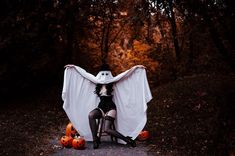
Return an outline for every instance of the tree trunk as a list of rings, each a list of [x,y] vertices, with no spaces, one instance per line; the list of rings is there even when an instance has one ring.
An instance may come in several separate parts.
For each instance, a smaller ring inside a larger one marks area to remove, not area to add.
[[[178,41],[177,36],[177,31],[176,27],[175,16],[173,11],[173,7],[172,0],[166,1],[163,0],[162,2],[163,6],[165,9],[168,19],[170,22],[171,27],[172,31],[171,30],[172,34],[173,40],[175,51],[175,58],[174,58],[175,60],[173,65],[172,66],[172,75],[171,75],[174,80],[178,79],[177,78],[177,63],[180,59],[180,50]],[[168,2],[168,7],[166,6],[167,1]]]
[[[193,40],[193,34],[194,33],[190,32],[189,37],[189,50],[190,50],[189,55],[189,59],[188,62],[190,66],[191,64],[192,66],[194,57],[194,53],[193,49],[194,51]]]
[[[175,16],[173,9],[173,7],[172,0],[167,1],[169,2],[169,12],[167,12],[171,14],[169,15],[168,13],[168,17],[171,24],[172,31],[172,35],[175,49],[176,59],[179,60],[180,60],[180,52],[179,43],[177,37],[177,30]]]
[[[109,21],[108,22],[108,23],[105,36],[104,49],[104,55],[105,61],[104,59],[105,62],[103,63],[106,63],[108,55],[109,49],[109,43],[110,31],[110,27],[112,23],[112,18],[111,17]]]
[[[72,58],[74,39],[74,33],[75,17],[74,12],[75,14],[75,8],[74,6],[75,4],[72,5],[72,4],[67,3],[65,7],[67,7],[66,10],[67,11],[66,16],[66,20],[65,20],[67,24],[67,26],[65,23],[66,28],[67,44],[66,43],[65,54],[65,64],[72,63],[74,62],[72,62]]]
[[[67,43],[65,51],[66,56],[65,54],[65,60],[66,64],[71,63],[72,59],[73,43],[73,37],[74,39],[73,32],[73,27],[71,23],[69,23],[67,27],[67,32],[66,30],[67,38]]]
[[[231,68],[234,73],[235,71],[235,62],[234,58],[230,57],[230,56],[223,43],[220,37],[219,38],[219,34],[213,24],[210,17],[209,16],[206,12],[203,12],[203,16],[206,22],[206,23],[208,26],[211,37],[215,45],[219,52],[222,56],[225,62],[229,63],[228,64]]]
[[[153,35],[152,26],[152,22],[150,13],[149,13],[147,21],[148,25],[147,30],[147,42],[150,44],[154,43],[153,42]]]

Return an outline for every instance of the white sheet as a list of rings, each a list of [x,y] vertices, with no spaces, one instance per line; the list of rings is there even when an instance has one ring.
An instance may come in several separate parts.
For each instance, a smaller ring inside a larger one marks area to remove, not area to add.
[[[114,83],[113,90],[113,100],[116,105],[117,109],[117,117],[115,121],[116,126],[116,130],[123,134],[125,136],[131,136],[134,140],[145,126],[147,120],[146,113],[147,108],[147,104],[152,98],[147,79],[145,67],[141,65],[137,65],[126,71],[110,79],[104,81],[99,79],[93,75],[87,72],[83,69],[77,66],[70,66],[65,69],[64,77],[64,81],[62,94],[62,98],[64,101],[63,107],[68,117],[78,132],[88,141],[92,141],[92,137],[91,132],[89,125],[88,116],[89,112],[98,106],[99,101],[99,97],[94,93],[95,89],[97,83],[103,84]],[[119,140],[119,142],[124,143],[124,142]]]

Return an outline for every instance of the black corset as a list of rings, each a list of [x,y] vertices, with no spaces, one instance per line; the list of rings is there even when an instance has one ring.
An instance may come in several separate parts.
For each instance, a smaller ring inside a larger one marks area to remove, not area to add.
[[[100,98],[100,102],[98,106],[98,108],[102,109],[104,112],[105,113],[112,109],[115,109],[116,111],[116,106],[114,102],[112,100],[112,96],[101,96]]]

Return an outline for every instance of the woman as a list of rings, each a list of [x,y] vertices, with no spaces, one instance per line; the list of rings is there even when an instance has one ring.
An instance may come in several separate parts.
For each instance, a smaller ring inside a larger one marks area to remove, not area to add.
[[[116,106],[112,99],[113,84],[111,83],[109,84],[97,84],[96,87],[95,94],[100,98],[100,102],[97,108],[96,108],[89,113],[89,124],[91,129],[93,140],[93,148],[96,149],[99,147],[100,142],[100,138],[98,138],[97,134],[98,126],[96,122],[96,119],[100,119],[100,118],[104,117],[105,121],[104,123],[105,127],[105,132],[109,134],[110,135],[123,140],[129,144],[133,147],[137,146],[136,145],[135,141],[130,138],[132,137],[126,137],[122,135],[122,134],[115,130],[111,129],[111,125],[112,123],[115,119],[117,111],[116,110]],[[101,67],[101,71],[110,71],[109,67],[108,65],[104,65]],[[111,73],[102,73],[103,75],[101,76],[109,76],[107,75]]]
[[[135,148],[136,144],[132,138],[136,138],[144,127],[147,121],[147,117],[146,112],[147,108],[147,104],[152,98],[146,75],[145,67],[141,65],[137,65],[126,71],[113,77],[108,65],[103,65],[100,72],[95,76],[87,72],[83,69],[74,65],[67,65],[64,74],[64,82],[62,94],[62,98],[64,102],[63,107],[70,120],[73,124],[76,130],[88,141],[93,141],[94,149],[99,148],[100,140],[97,135],[98,126],[95,120],[104,117],[104,123],[105,131],[112,136],[121,139],[119,142],[129,144]],[[112,129],[111,128],[111,123],[115,120],[117,131]]]

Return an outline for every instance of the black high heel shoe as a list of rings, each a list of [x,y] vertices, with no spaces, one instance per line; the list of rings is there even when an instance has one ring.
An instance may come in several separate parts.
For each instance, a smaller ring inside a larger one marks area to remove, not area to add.
[[[132,140],[132,137],[128,136],[126,137],[127,141],[127,144],[131,145],[132,147],[136,147],[136,144],[135,140]]]

